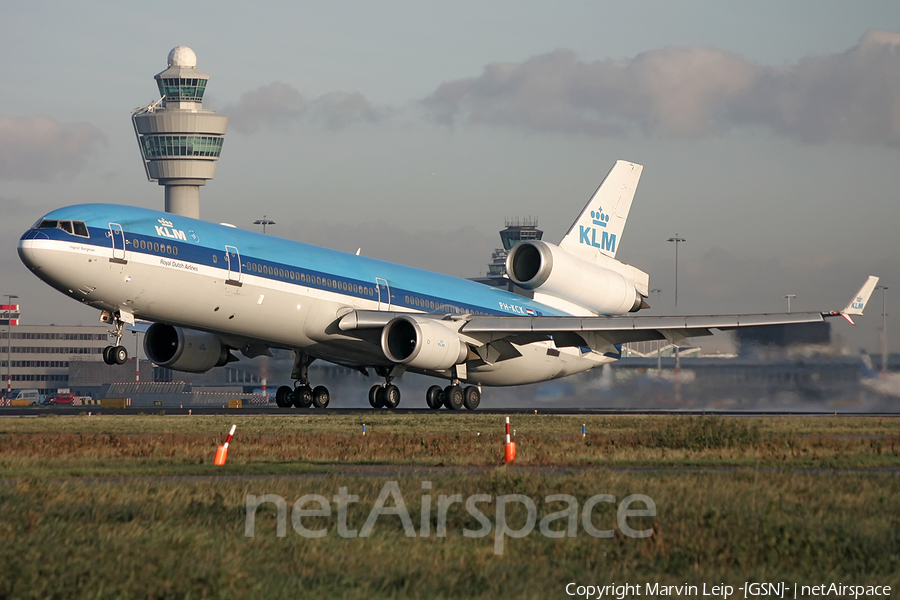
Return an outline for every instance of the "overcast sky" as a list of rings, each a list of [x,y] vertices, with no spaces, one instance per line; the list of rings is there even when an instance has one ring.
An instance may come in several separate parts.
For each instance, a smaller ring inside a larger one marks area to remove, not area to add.
[[[817,1],[735,3],[655,0],[624,2],[235,2],[69,3],[38,1],[0,3],[0,49],[5,57],[0,93],[1,293],[19,294],[25,323],[94,324],[97,313],[66,299],[29,274],[15,254],[16,239],[43,213],[60,206],[85,202],[123,203],[162,209],[164,189],[146,179],[130,121],[130,110],[158,99],[153,75],[165,69],[169,49],[184,44],[196,52],[199,70],[211,76],[204,105],[231,118],[216,178],[201,189],[201,217],[248,228],[264,214],[277,222],[270,233],[462,276],[482,275],[506,217],[537,216],[547,240],[557,243],[616,158],[646,165],[618,257],[651,274],[653,315],[674,313],[674,248],[664,240],[677,233],[688,241],[679,247],[679,313],[783,312],[786,294],[795,294],[793,310],[839,310],[869,274],[882,276],[888,304],[900,306],[900,201],[900,5],[895,1],[853,3]],[[877,349],[881,314],[880,294],[856,328],[836,322],[834,331],[854,347]],[[900,350],[900,329],[888,320],[892,350]]]

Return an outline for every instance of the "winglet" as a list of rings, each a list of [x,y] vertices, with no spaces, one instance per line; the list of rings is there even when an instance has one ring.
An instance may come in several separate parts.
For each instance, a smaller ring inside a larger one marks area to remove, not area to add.
[[[877,276],[869,276],[867,280],[859,290],[851,301],[840,313],[849,323],[854,324],[850,316],[853,315],[859,316],[863,315],[863,311],[879,280]]]

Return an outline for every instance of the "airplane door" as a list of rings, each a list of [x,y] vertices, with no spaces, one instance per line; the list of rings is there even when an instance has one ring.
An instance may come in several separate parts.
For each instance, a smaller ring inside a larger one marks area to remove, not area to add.
[[[109,235],[111,239],[112,249],[112,257],[109,262],[114,262],[125,263],[125,240],[123,228],[119,223],[109,223]]]
[[[226,282],[226,284],[238,286],[242,285],[241,280],[242,276],[241,259],[238,249],[235,246],[227,245],[225,246],[226,254],[226,260],[228,272]]]
[[[387,281],[382,278],[375,278],[378,295],[378,310],[391,310],[391,304],[390,289]]]

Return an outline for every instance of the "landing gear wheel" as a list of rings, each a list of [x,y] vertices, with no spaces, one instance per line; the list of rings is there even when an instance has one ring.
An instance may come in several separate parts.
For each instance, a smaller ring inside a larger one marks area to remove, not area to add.
[[[105,364],[110,365],[114,365],[115,363],[111,356],[111,353],[113,349],[113,346],[105,346],[102,352],[102,357]]]
[[[459,410],[462,408],[464,401],[464,396],[462,388],[459,386],[455,386],[451,385],[444,389],[444,403],[447,408],[451,410]]]
[[[112,348],[109,354],[110,358],[115,365],[122,365],[126,363],[128,358],[128,354],[127,349],[123,346],[119,345]]]
[[[330,395],[328,389],[324,386],[317,386],[312,392],[312,403],[315,408],[323,409],[328,406],[330,399]]]
[[[375,385],[370,389],[368,397],[370,405],[374,408],[381,408],[382,406],[381,401],[379,397],[379,393],[382,388],[383,387],[379,385]]]
[[[381,389],[379,393],[379,397],[381,401],[381,405],[390,410],[396,409],[400,401],[400,392],[398,387],[392,384],[390,384]]]
[[[275,397],[277,406],[281,408],[290,408],[292,405],[292,398],[291,400],[292,389],[288,386],[281,386],[277,389]]]
[[[435,385],[429,388],[426,393],[426,402],[429,408],[433,410],[439,410],[443,405],[443,391],[439,386]]]
[[[296,388],[291,395],[293,405],[298,408],[309,408],[313,401],[313,394],[309,385],[303,385]]]
[[[467,410],[476,410],[480,404],[481,398],[481,393],[477,386],[469,386],[464,389],[464,405]]]

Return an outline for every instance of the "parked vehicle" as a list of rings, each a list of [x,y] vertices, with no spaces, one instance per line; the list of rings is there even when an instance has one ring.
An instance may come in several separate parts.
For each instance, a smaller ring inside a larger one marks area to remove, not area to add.
[[[43,398],[37,389],[24,389],[16,391],[10,398],[12,406],[36,406],[43,403]]]
[[[73,393],[59,393],[55,396],[47,400],[45,404],[52,405],[72,405],[76,397]]]

